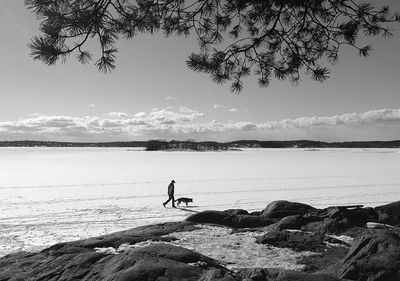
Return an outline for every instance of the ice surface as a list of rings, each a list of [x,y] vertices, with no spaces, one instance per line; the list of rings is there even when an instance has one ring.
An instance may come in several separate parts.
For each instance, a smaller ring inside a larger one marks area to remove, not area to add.
[[[309,251],[297,252],[287,248],[279,248],[267,245],[256,243],[256,237],[263,235],[265,233],[260,231],[254,232],[249,231],[236,233],[232,233],[232,230],[226,227],[203,225],[197,225],[199,229],[187,232],[176,232],[169,235],[178,238],[168,244],[184,247],[215,259],[225,266],[231,269],[246,268],[278,268],[290,270],[302,270],[305,266],[296,262],[302,257],[318,254]],[[151,244],[162,243],[168,243],[166,242],[143,241],[134,245],[123,244],[117,249],[111,247],[105,248],[96,248],[96,252],[101,252],[113,254],[121,253],[130,248],[143,247]]]
[[[190,212],[162,207],[162,202],[166,200],[167,185],[173,178],[176,182],[175,196],[193,197],[194,201],[190,210],[197,211],[209,209],[220,210],[232,208],[242,208],[250,211],[263,209],[270,201],[282,199],[303,202],[318,207],[341,204],[363,204],[374,206],[400,200],[400,152],[395,149],[372,149],[368,150],[350,149],[310,151],[299,149],[266,149],[220,152],[150,152],[109,148],[0,148],[0,255],[21,250],[36,250],[58,242],[85,238],[147,224],[184,219]]]

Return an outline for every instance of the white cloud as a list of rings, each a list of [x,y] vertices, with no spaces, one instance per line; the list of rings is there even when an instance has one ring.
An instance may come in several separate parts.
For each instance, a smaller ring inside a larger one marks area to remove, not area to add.
[[[219,104],[214,104],[213,107],[215,109],[226,109],[230,112],[238,112],[239,110],[237,108],[233,107],[231,108],[225,105]]]
[[[94,108],[95,106],[95,104],[89,104],[88,107],[90,108]]]
[[[227,108],[227,106],[220,104],[214,104],[213,107],[215,109],[222,109]]]
[[[165,98],[167,99],[165,100],[176,100],[176,98],[174,97],[169,96]]]
[[[184,113],[192,113],[197,112],[196,110],[192,110],[192,109],[186,107],[180,106],[179,108],[179,112]]]
[[[135,136],[142,138],[180,138],[193,138],[198,137],[206,139],[208,135],[214,137],[229,134],[267,133],[274,134],[278,132],[293,132],[300,133],[316,131],[320,129],[325,130],[335,130],[339,128],[364,128],[378,127],[382,128],[384,124],[392,124],[400,126],[400,109],[386,109],[370,111],[362,113],[350,113],[341,115],[304,117],[259,123],[243,121],[226,123],[215,120],[208,122],[198,122],[205,116],[201,112],[185,107],[180,107],[177,112],[169,108],[153,110],[149,113],[139,112],[132,118],[127,117],[127,114],[119,113],[108,114],[108,117],[90,116],[81,117],[46,115],[32,116],[28,118],[15,121],[0,122],[0,132],[5,136],[22,139],[39,139],[62,140],[67,141],[71,140],[90,141],[94,139],[98,141],[121,139],[130,139]],[[394,131],[391,127],[387,130]]]
[[[400,109],[384,109],[380,110],[376,110],[370,111],[363,113],[349,113],[341,115],[329,116],[323,116],[303,117],[295,119],[288,119],[278,122],[268,122],[260,125],[263,127],[268,128],[274,128],[289,129],[293,128],[300,129],[312,129],[320,127],[343,125],[362,124],[371,124],[379,122],[400,121]]]
[[[121,112],[111,112],[107,114],[109,116],[115,118],[125,118],[129,115],[127,113]]]
[[[128,119],[124,120],[124,123],[122,124],[129,126],[147,125],[149,125],[149,124],[145,119],[139,118],[131,118],[133,119]]]
[[[171,121],[178,122],[189,122],[193,121],[198,118],[201,118],[205,116],[204,114],[198,111],[190,109],[186,107],[181,107],[179,108],[179,112],[174,112],[170,107],[166,107],[168,108],[153,110],[153,111],[149,113],[147,118],[153,121],[157,121],[162,122],[170,121],[167,123],[171,123]]]
[[[140,113],[136,113],[134,116],[138,118],[144,118],[147,114],[144,112],[138,112]]]

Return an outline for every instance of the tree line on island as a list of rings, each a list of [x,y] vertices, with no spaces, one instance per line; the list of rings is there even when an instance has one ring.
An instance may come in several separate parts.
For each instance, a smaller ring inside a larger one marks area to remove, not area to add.
[[[338,142],[327,142],[307,140],[275,141],[245,140],[241,140],[229,142],[221,142],[209,141],[197,142],[193,140],[180,141],[174,140],[169,141],[158,139],[160,140],[137,141],[101,142],[66,142],[44,141],[22,140],[24,141],[0,141],[0,147],[124,147],[129,148],[140,147],[144,147],[146,151],[173,150],[213,151],[226,150],[234,150],[244,148],[303,148],[307,149],[332,148],[400,148],[400,140],[384,141],[360,141]]]

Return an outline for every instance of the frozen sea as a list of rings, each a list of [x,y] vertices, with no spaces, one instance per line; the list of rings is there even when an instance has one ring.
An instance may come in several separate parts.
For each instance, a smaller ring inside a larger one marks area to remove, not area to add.
[[[135,149],[111,148],[0,148],[0,256],[21,250],[34,251],[55,243],[85,238],[158,222],[181,220],[193,212],[209,209],[218,210],[233,208],[242,208],[250,211],[261,210],[271,201],[282,199],[307,203],[317,207],[348,204],[362,204],[374,206],[400,200],[400,149],[350,149],[318,150],[296,149],[251,149],[240,151],[212,152],[146,152]],[[175,197],[192,197],[194,201],[188,211],[163,207],[162,202],[166,200],[167,185],[173,178],[176,182]]]

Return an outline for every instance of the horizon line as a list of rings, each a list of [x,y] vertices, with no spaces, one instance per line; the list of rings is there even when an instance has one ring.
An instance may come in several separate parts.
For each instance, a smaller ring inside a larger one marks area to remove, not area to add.
[[[212,142],[222,144],[232,143],[239,142],[314,142],[331,144],[338,143],[367,143],[378,142],[385,143],[396,142],[400,142],[400,139],[386,140],[361,140],[339,141],[325,141],[309,139],[299,139],[277,140],[271,140],[249,139],[239,139],[231,141],[222,141],[224,142],[213,140],[197,141],[192,139],[186,140],[177,140],[173,139],[169,140],[163,139],[134,140],[125,140],[121,141],[117,140],[113,141],[94,141],[90,142],[80,141],[63,141],[43,140],[39,140],[26,139],[22,140],[0,140],[0,143],[4,143],[31,142],[36,142],[40,143],[41,142],[55,143],[88,144],[101,144],[122,143],[147,142],[151,141],[170,142],[184,142],[199,143]]]

